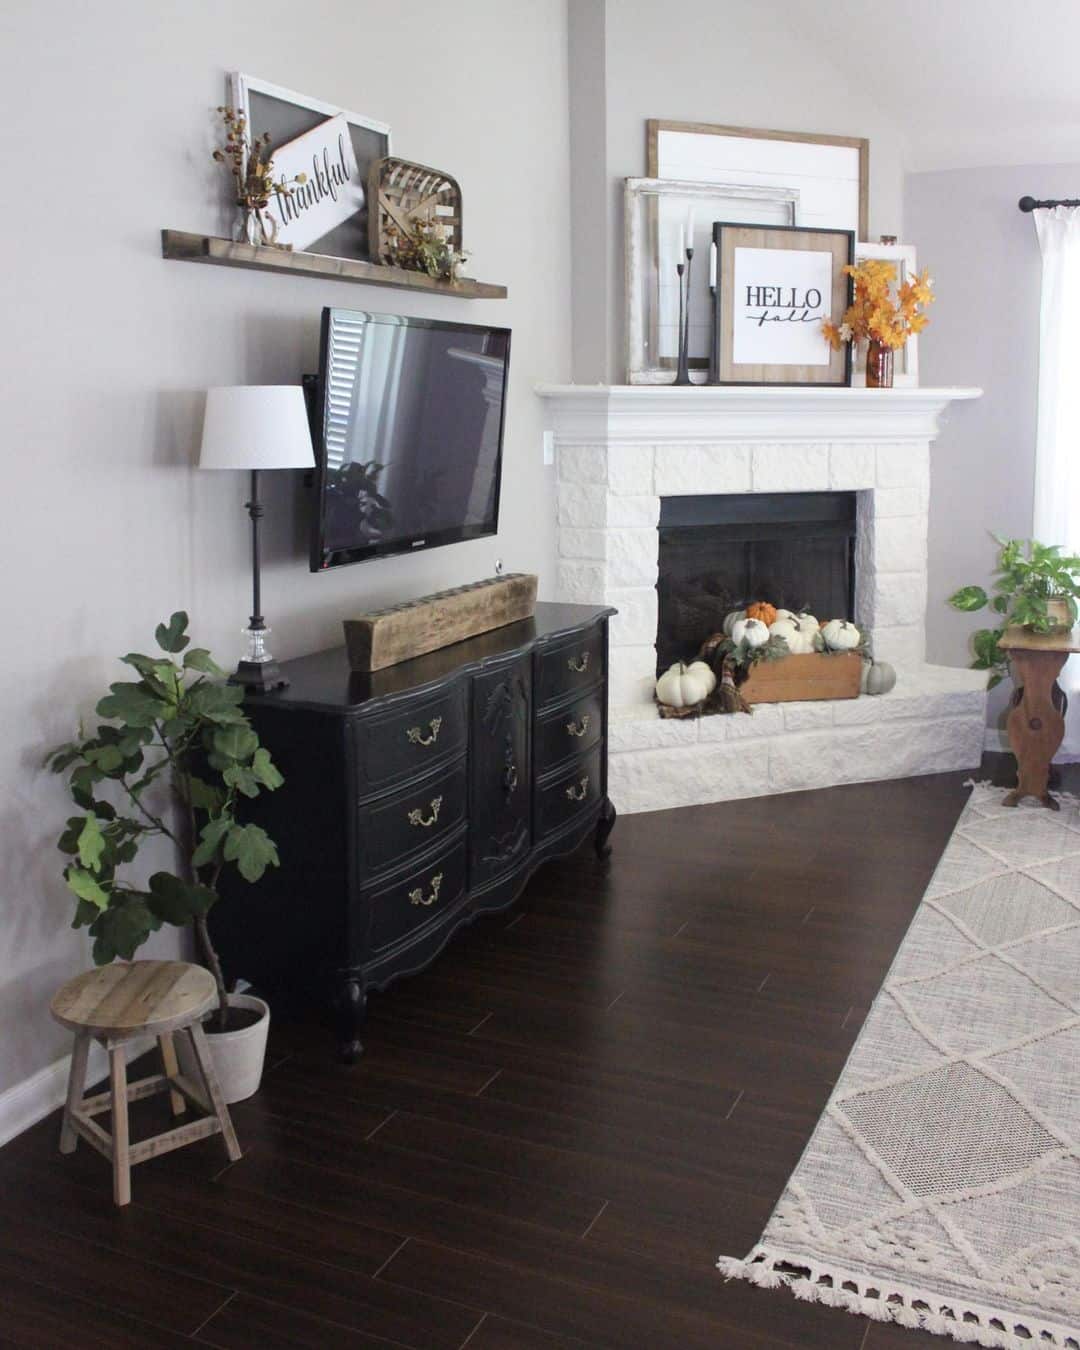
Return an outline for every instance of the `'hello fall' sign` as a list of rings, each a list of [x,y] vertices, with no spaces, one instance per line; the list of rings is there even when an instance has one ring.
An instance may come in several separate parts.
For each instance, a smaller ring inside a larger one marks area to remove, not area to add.
[[[821,320],[831,315],[834,255],[828,251],[735,247],[733,262],[733,310],[732,361],[737,365],[830,365],[831,352],[821,333]]]

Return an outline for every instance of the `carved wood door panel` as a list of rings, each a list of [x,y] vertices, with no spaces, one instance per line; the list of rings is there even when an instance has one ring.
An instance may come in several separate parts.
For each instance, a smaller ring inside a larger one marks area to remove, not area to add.
[[[529,851],[531,843],[531,662],[526,656],[496,670],[475,677],[472,684],[472,744],[470,748],[470,884],[473,888],[504,873]]]

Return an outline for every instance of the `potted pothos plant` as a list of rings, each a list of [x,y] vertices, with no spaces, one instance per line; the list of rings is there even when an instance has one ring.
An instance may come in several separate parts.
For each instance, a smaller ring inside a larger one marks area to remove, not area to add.
[[[162,923],[192,929],[198,953],[217,985],[218,1008],[206,1029],[227,1100],[238,1100],[256,1090],[261,1072],[270,1012],[264,1002],[249,995],[230,995],[207,925],[207,913],[219,899],[219,881],[228,868],[252,884],[279,861],[275,844],[260,826],[239,820],[239,803],[280,786],[284,781],[242,709],[243,689],[227,683],[207,649],[190,647],[187,613],[177,612],[156,628],[157,655],[130,653],[121,658],[139,678],[115,683],[95,707],[101,721],[93,732],[52,750],[44,762],[54,773],[68,773],[68,788],[80,813],[70,817],[57,845],[69,858],[63,877],[76,899],[73,927],[89,929],[95,964],[130,958]],[[160,836],[171,842],[176,852],[177,869],[156,871],[143,883],[130,875],[143,844]]]
[[[987,607],[999,619],[996,626],[977,630],[971,639],[975,656],[971,668],[989,671],[988,687],[993,688],[1007,673],[1006,653],[998,646],[1007,626],[1022,626],[1032,632],[1045,634],[1070,630],[1075,625],[1078,613],[1077,599],[1080,595],[1080,557],[1063,553],[1062,546],[993,536],[999,548],[992,597],[983,587],[976,585],[962,587],[949,597],[948,603],[962,612],[975,612]]]

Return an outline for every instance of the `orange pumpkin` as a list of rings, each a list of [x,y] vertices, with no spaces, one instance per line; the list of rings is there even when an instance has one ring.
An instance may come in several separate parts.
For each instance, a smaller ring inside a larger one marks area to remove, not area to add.
[[[757,602],[747,606],[746,617],[757,619],[764,623],[767,627],[772,625],[777,619],[777,609],[772,605],[766,602]]]

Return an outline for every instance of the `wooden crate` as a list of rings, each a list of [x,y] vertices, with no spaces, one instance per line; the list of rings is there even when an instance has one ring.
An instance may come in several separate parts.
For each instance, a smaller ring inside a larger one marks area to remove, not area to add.
[[[536,575],[512,573],[466,585],[345,620],[343,624],[351,669],[366,674],[454,644],[472,636],[534,616],[538,581]]]
[[[757,662],[739,691],[749,704],[852,698],[859,696],[862,668],[862,657],[855,653],[810,653]]]

